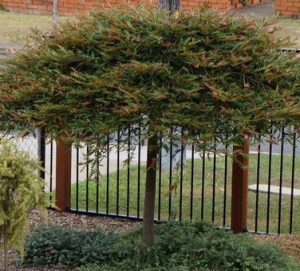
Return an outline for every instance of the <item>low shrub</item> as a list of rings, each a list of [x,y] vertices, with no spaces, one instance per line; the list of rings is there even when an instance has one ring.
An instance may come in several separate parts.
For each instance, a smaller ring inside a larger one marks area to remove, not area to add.
[[[150,249],[143,248],[140,229],[121,234],[104,232],[100,230],[93,232],[79,232],[54,226],[40,229],[32,234],[26,241],[26,254],[25,259],[27,263],[44,264],[62,264],[78,268],[79,271],[132,271],[136,270],[145,271],[208,271],[267,271],[271,270],[286,271],[293,271],[300,270],[300,266],[292,259],[284,254],[280,249],[266,244],[258,243],[246,235],[235,235],[230,232],[219,229],[207,223],[187,223],[172,222],[165,224],[157,225],[155,229],[155,245]]]
[[[31,234],[29,238],[26,239],[25,244],[25,257],[24,261],[29,264],[46,265],[60,264],[70,266],[78,266],[91,263],[108,262],[113,260],[109,258],[114,257],[115,251],[113,247],[119,237],[115,234],[111,232],[107,233],[100,230],[84,232],[67,229],[57,226],[52,226],[40,228]]]

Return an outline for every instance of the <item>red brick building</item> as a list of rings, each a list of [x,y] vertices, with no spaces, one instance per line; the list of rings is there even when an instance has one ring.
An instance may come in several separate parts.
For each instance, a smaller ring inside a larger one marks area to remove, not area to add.
[[[58,0],[58,9],[59,15],[69,15],[81,13],[93,9],[97,9],[105,7],[115,7],[125,3],[137,3],[141,0]],[[51,13],[52,7],[52,0],[0,0],[0,4],[12,11],[25,12],[43,14]],[[243,6],[239,0],[182,0],[182,8],[185,10],[192,10],[205,5],[215,9],[224,10],[232,8],[238,8]],[[256,4],[261,2],[265,0],[248,0],[249,5]],[[148,0],[151,1],[156,1],[154,0]]]
[[[279,13],[283,15],[292,16],[296,16],[296,17],[300,16],[300,0],[276,0],[275,11],[277,13]]]
[[[130,3],[137,3],[142,0],[58,0],[58,9],[59,15],[71,15],[81,13],[93,9],[97,9],[105,7],[116,7],[121,4]],[[12,11],[33,13],[44,14],[51,13],[52,7],[52,0],[0,0],[0,4]],[[239,8],[243,7],[241,0],[182,0],[182,8],[185,10],[192,10],[205,5],[209,6],[209,7],[221,10],[226,10],[232,8]],[[300,16],[300,0],[276,0],[276,5],[275,12],[285,15],[292,16]],[[261,3],[266,0],[246,0],[249,5]],[[157,1],[155,0],[145,0],[148,1]]]

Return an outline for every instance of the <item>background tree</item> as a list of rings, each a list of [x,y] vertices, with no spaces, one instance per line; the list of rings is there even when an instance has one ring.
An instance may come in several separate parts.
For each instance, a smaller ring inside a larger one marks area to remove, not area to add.
[[[107,137],[119,130],[123,133],[130,127],[132,137],[148,142],[146,187],[144,211],[144,242],[148,247],[153,244],[153,226],[157,156],[159,150],[158,138],[163,137],[186,144],[194,144],[197,149],[213,149],[220,144],[241,144],[245,133],[249,134],[255,139],[258,134],[269,135],[270,120],[274,122],[275,128],[299,122],[299,95],[300,91],[299,76],[300,65],[293,53],[282,53],[277,49],[287,45],[287,41],[278,38],[270,29],[268,23],[235,18],[207,10],[190,14],[181,12],[174,16],[169,16],[168,12],[158,9],[129,9],[125,12],[112,10],[99,11],[72,23],[68,23],[59,29],[49,38],[37,37],[34,46],[12,60],[6,70],[0,77],[0,127],[7,131],[19,129],[25,133],[37,128],[44,129],[49,137],[75,143],[85,142],[93,147],[92,153],[100,150],[100,156],[105,156],[107,149]],[[177,127],[181,133],[170,133],[170,127]],[[120,146],[126,147],[127,141],[121,137]],[[140,138],[138,126],[141,130]]]

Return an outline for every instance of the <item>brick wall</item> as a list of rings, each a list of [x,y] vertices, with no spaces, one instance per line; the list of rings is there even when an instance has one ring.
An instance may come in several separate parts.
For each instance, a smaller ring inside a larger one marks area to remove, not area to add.
[[[276,0],[275,10],[277,14],[278,13],[279,13],[283,15],[292,16],[300,16],[300,0]]]
[[[128,3],[138,3],[140,0],[75,0],[58,0],[58,9],[59,15],[71,15],[85,12],[92,9],[100,9],[104,7],[116,7],[121,4]],[[33,13],[42,14],[47,14],[51,13],[52,7],[52,0],[0,0],[0,4],[12,11]],[[239,8],[244,6],[237,0],[182,0],[182,6],[183,10],[191,10],[196,9],[204,5],[208,5],[209,7],[221,10],[225,10],[231,8]],[[262,2],[264,0],[248,0],[250,5]],[[294,1],[292,0],[285,0],[288,1]],[[300,0],[293,0],[296,1],[300,1]]]

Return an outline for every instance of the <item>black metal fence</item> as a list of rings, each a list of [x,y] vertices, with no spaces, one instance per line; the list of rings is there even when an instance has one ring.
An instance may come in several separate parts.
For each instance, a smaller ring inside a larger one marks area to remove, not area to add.
[[[184,220],[202,220],[211,221],[222,227],[230,227],[232,162],[230,156],[233,149],[229,146],[221,146],[217,148],[224,148],[229,152],[225,154],[205,151],[197,152],[194,146],[186,146],[171,144],[169,150],[161,149],[159,156],[157,177],[156,196],[156,221],[166,221],[171,219]],[[71,198],[71,211],[86,214],[101,215],[140,220],[142,219],[146,168],[146,157],[147,147],[140,143],[133,143],[128,136],[128,150],[120,149],[118,144],[112,148],[112,143],[118,142],[120,134],[112,137],[107,147],[109,151],[107,157],[98,164],[99,172],[92,178],[91,165],[86,162],[90,151],[89,146],[72,147]],[[280,142],[262,140],[262,144],[251,146],[249,159],[248,229],[255,232],[270,233],[285,233],[300,232],[300,152],[297,143],[297,133],[289,140],[282,135]],[[11,137],[21,150],[29,151],[34,158],[44,161],[45,169],[45,174],[41,173],[46,181],[46,191],[49,195],[50,202],[53,206],[55,202],[56,176],[56,143],[45,141],[39,137],[31,136],[23,140]],[[133,151],[132,144],[137,145]],[[285,134],[285,129],[280,132]]]

